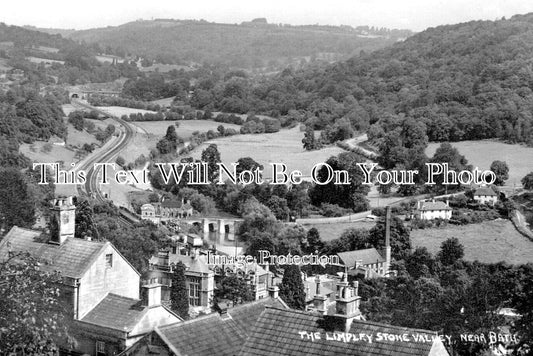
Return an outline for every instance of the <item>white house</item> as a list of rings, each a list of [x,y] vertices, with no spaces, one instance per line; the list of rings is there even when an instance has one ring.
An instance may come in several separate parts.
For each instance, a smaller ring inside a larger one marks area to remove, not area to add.
[[[431,200],[433,201],[418,201],[418,218],[422,220],[431,220],[439,218],[449,220],[452,215],[452,209],[449,205],[448,201],[446,202]]]
[[[473,195],[473,199],[478,202],[482,204],[493,205],[498,201],[498,195],[489,187],[482,187],[484,186],[477,188]]]

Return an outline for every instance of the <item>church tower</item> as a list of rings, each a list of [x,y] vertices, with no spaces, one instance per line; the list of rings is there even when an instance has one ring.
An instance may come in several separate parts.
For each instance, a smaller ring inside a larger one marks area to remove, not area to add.
[[[74,237],[75,231],[75,212],[76,208],[73,202],[72,196],[66,197],[63,196],[53,200],[52,212],[50,228],[50,243],[62,245],[68,237]]]

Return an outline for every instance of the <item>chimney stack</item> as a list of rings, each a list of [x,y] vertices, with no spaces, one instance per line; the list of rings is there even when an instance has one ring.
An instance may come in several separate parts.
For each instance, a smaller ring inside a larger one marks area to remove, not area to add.
[[[313,299],[313,304],[315,308],[315,309],[319,314],[324,315],[326,314],[326,304],[327,296],[323,295],[321,295],[321,286],[320,277],[317,273],[315,280],[316,286],[316,292]]]
[[[344,332],[349,332],[353,320],[362,318],[359,308],[360,298],[358,295],[358,283],[356,280],[353,284],[353,287],[347,286],[342,286],[340,289],[340,293],[336,299],[336,313],[334,316],[343,320]]]
[[[52,212],[51,216],[50,237],[49,242],[55,244],[61,245],[65,242],[67,238],[74,237],[75,233],[75,212],[76,208],[73,202],[73,197],[60,196],[52,201],[52,206],[51,208]]]
[[[142,286],[142,302],[144,306],[150,307],[161,306],[161,284],[155,283],[150,284]]]
[[[275,285],[271,285],[268,289],[269,296],[272,298],[278,298],[279,294],[279,287]]]
[[[385,256],[384,275],[386,276],[388,275],[390,271],[391,255],[390,236],[391,232],[390,233],[391,227],[391,207],[387,205],[386,210],[386,218],[385,245]]]

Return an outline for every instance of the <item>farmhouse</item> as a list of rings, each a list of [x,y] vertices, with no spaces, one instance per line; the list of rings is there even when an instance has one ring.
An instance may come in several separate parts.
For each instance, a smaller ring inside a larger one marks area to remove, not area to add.
[[[417,211],[418,211],[417,217],[422,220],[430,220],[439,218],[449,220],[452,215],[452,208],[450,207],[448,202],[437,201],[433,200],[428,202],[423,200],[418,202],[418,207]]]
[[[89,355],[112,355],[122,351],[157,326],[180,322],[180,318],[162,305],[159,300],[160,286],[152,285],[144,287],[144,298],[140,300],[139,289],[140,275],[111,243],[91,241],[74,237],[75,229],[75,208],[72,197],[56,199],[53,204],[51,225],[57,224],[57,233],[47,236],[38,231],[13,227],[0,243],[0,260],[19,252],[27,252],[41,261],[41,269],[50,272],[58,272],[62,275],[61,295],[65,306],[72,312],[74,319],[70,332],[76,341],[74,350],[68,345],[60,345],[65,352],[75,351]]]
[[[476,189],[473,195],[473,199],[478,202],[482,204],[493,205],[498,201],[498,197],[497,193],[493,191],[490,187],[483,186]]]

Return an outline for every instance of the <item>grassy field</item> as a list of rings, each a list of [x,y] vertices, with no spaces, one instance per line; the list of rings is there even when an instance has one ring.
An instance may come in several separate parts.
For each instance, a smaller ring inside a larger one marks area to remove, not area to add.
[[[241,129],[239,125],[222,123],[210,120],[180,120],[177,130],[177,134],[184,139],[187,140],[191,137],[194,131],[205,132],[209,130],[216,130],[219,125],[222,125],[226,128],[234,128],[237,132]],[[166,133],[168,126],[173,125],[176,121],[139,121],[133,123],[142,128],[148,133],[161,137]]]
[[[501,160],[506,162],[509,167],[509,178],[505,184],[513,187],[513,183],[520,187],[520,180],[527,174],[533,170],[533,148],[528,147],[516,144],[515,145],[492,141],[466,141],[451,143],[455,147],[468,159],[469,163],[482,169],[489,169],[491,163],[495,160]],[[440,144],[436,143],[430,143],[425,153],[431,157]],[[528,165],[526,162],[530,162]]]
[[[423,246],[427,248],[433,255],[439,251],[441,243],[448,238],[453,237],[457,237],[465,249],[465,259],[470,260],[477,260],[488,263],[494,263],[502,261],[514,264],[519,264],[533,262],[533,242],[517,232],[512,223],[508,220],[499,219],[478,224],[473,224],[462,226],[458,226],[450,225],[445,228],[435,229],[427,229],[413,230],[411,233],[411,240],[414,247]]]
[[[216,144],[221,155],[221,159],[224,164],[228,165],[243,157],[251,157],[265,167],[263,177],[267,178],[271,177],[270,163],[283,163],[287,165],[288,171],[295,170],[300,170],[304,176],[310,176],[311,170],[315,164],[326,161],[331,156],[339,154],[344,151],[337,147],[329,147],[316,151],[305,151],[302,146],[303,133],[297,127],[289,130],[282,130],[276,133],[268,134],[249,134],[217,139],[209,141],[199,146],[192,154],[193,158],[201,158],[201,152],[211,143]]]

